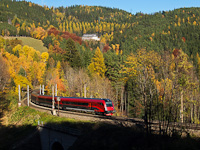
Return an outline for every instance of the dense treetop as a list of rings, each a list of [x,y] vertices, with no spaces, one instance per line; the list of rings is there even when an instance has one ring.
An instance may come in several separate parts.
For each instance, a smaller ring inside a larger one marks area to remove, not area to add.
[[[151,14],[144,14],[140,12],[134,15],[125,11],[114,8],[101,7],[97,6],[87,6],[77,5],[69,7],[50,8],[29,2],[23,1],[9,1],[1,0],[0,3],[0,31],[2,35],[25,35],[32,36],[36,38],[43,39],[45,35],[41,36],[36,33],[41,32],[53,26],[57,28],[61,32],[75,33],[76,35],[81,36],[86,33],[95,33],[101,36],[101,42],[116,48],[116,44],[119,44],[119,50],[123,50],[124,54],[129,54],[140,48],[145,48],[148,50],[153,50],[161,52],[165,50],[172,50],[176,48],[181,48],[189,55],[195,54],[199,51],[200,43],[196,41],[200,34],[198,29],[200,18],[199,20],[200,9],[195,7],[191,8],[183,8],[170,11],[164,11]],[[6,24],[10,22],[10,26]]]

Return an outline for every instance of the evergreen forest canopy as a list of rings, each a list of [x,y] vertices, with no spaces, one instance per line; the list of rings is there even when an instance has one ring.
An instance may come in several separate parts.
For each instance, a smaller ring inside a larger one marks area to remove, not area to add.
[[[199,101],[200,54],[200,32],[199,28],[200,20],[200,8],[182,8],[171,11],[165,11],[149,14],[138,13],[134,15],[122,10],[96,6],[82,6],[78,5],[69,7],[50,8],[25,1],[16,1],[0,0],[0,33],[3,37],[12,36],[29,36],[43,41],[44,46],[48,48],[48,52],[41,53],[34,49],[24,45],[19,39],[12,40],[0,39],[1,56],[0,59],[5,65],[1,67],[9,68],[6,73],[10,76],[6,83],[2,83],[1,92],[6,92],[6,90],[16,90],[19,83],[23,86],[28,84],[31,88],[40,84],[45,84],[50,94],[51,86],[57,83],[59,94],[63,96],[84,96],[84,88],[86,87],[86,97],[104,97],[112,99],[119,115],[126,115],[137,117],[144,118],[146,125],[151,120],[164,120],[170,122],[186,122],[199,123],[200,117]],[[82,41],[81,36],[87,33],[95,33],[100,37],[101,41]]]

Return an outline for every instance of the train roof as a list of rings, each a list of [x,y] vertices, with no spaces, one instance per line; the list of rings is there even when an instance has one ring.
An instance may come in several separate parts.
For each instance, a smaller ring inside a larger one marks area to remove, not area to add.
[[[76,97],[65,97],[59,96],[55,96],[56,99],[56,97],[65,98],[77,99],[84,100],[104,100],[106,102],[111,102],[111,100],[110,99],[102,98],[90,98]],[[50,95],[42,95],[38,94],[38,96],[40,96],[53,97]],[[36,93],[35,92],[35,94],[36,94]]]
[[[66,98],[79,99],[92,100],[105,100],[107,102],[108,101],[112,101],[110,99],[102,98],[90,98],[76,97],[59,97],[62,98]],[[56,96],[54,97],[58,97],[60,96]]]

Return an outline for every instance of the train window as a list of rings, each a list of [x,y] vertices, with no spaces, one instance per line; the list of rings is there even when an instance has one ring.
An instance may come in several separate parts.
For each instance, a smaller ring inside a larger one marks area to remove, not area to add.
[[[81,105],[88,106],[88,103],[82,103],[72,102],[68,102],[64,101],[61,103],[71,105]]]
[[[88,103],[78,103],[81,105],[88,106]]]
[[[47,102],[52,102],[52,99],[46,99]]]
[[[39,98],[38,99],[39,101],[43,101],[45,99]]]
[[[62,101],[63,104],[71,104],[71,102]]]
[[[103,106],[103,103],[101,103],[99,104]]]

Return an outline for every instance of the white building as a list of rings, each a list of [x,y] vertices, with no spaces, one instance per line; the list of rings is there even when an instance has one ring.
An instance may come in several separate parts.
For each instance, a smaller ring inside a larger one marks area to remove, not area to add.
[[[82,40],[85,40],[83,41],[87,40],[91,40],[100,41],[100,38],[95,34],[85,34],[82,36]]]

